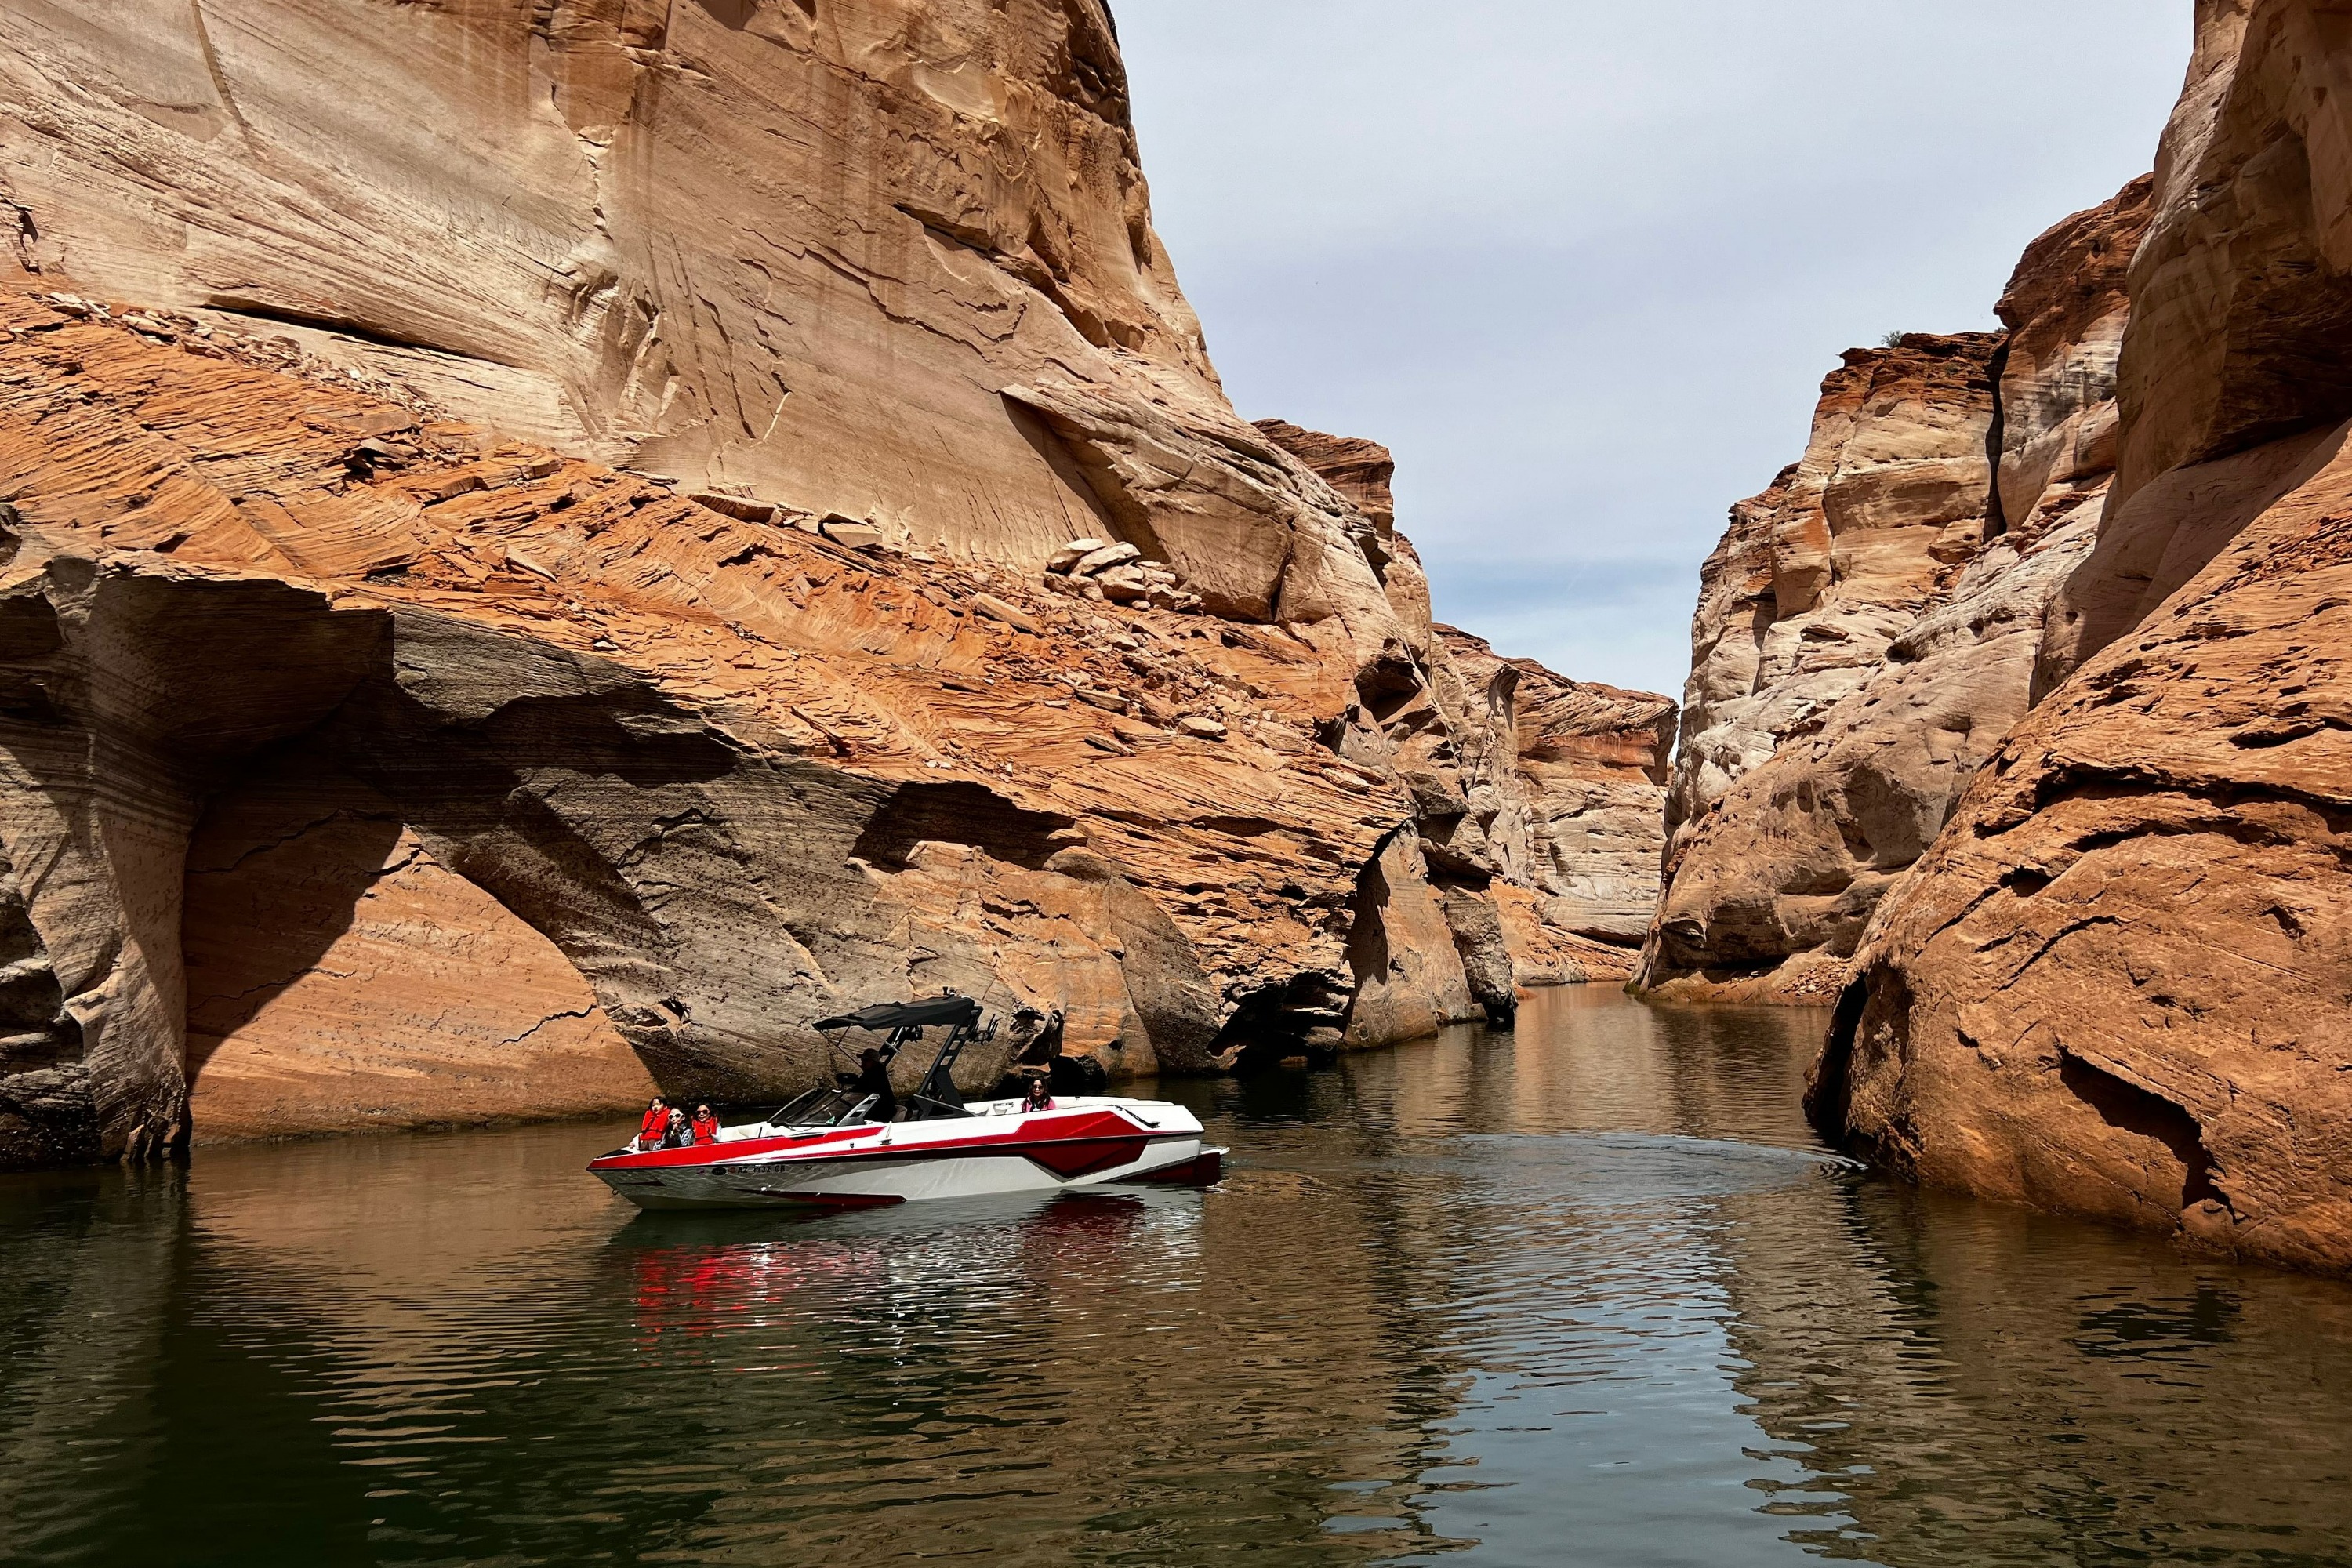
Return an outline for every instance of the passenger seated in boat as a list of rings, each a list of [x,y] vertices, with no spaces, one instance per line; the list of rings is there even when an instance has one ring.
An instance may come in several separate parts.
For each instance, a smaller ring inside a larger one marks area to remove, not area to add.
[[[672,1149],[691,1147],[695,1142],[694,1132],[682,1108],[674,1108],[670,1110],[668,1122],[662,1146]]]
[[[874,1121],[887,1123],[895,1119],[898,1104],[878,1049],[867,1047],[860,1056],[860,1070],[856,1074],[836,1074],[837,1080],[856,1097],[871,1094],[877,1098],[868,1113]]]
[[[1042,1076],[1031,1078],[1022,1106],[1023,1114],[1054,1110],[1049,1080]]]
[[[670,1111],[664,1098],[658,1095],[652,1099],[641,1118],[639,1131],[632,1146],[640,1152],[660,1148],[666,1136]]]
[[[708,1104],[698,1104],[691,1125],[694,1143],[698,1145],[716,1143],[720,1127],[718,1120]]]

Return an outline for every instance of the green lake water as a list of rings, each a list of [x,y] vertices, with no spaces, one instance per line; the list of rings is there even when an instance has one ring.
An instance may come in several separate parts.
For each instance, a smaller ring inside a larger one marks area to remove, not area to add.
[[[627,1130],[579,1125],[203,1152],[184,1169],[0,1177],[0,1561],[101,1564],[570,1563],[1750,1564],[1834,1558],[1898,1564],[2352,1563],[2352,1286],[2184,1258],[2161,1244],[2045,1216],[1927,1194],[1838,1166],[1804,1127],[1796,1102],[1817,1014],[1645,1007],[1598,987],[1536,995],[1512,1036],[1469,1029],[1308,1074],[1164,1084],[1234,1151],[1216,1191],[908,1206],[833,1217],[637,1215],[581,1170]]]

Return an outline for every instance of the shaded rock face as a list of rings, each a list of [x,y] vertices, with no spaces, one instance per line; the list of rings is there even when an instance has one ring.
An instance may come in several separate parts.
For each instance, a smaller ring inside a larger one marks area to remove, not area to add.
[[[2352,1268],[2352,1055],[2347,1055],[2346,844],[2352,679],[2344,661],[2352,565],[2343,520],[2352,500],[2342,353],[2352,302],[2335,249],[2352,216],[2336,151],[2352,132],[2338,87],[2345,17],[2337,5],[2251,0],[2200,5],[2198,53],[2158,163],[2152,228],[2130,272],[2133,313],[2121,353],[2120,473],[2094,551],[2068,581],[2042,640],[2040,701],[1976,777],[1949,826],[1869,926],[1810,1093],[1821,1124],[1921,1181],[2101,1217],[2252,1258],[2336,1272]]]
[[[561,950],[474,883],[440,863],[385,801],[354,785],[341,805],[312,777],[295,792],[276,778],[215,801],[190,846],[183,916],[187,995],[186,1065],[192,1121],[209,1142],[298,1134],[323,1127],[494,1120],[527,1104],[548,1115],[582,1114],[644,1100],[656,1086]]]
[[[1735,508],[1731,528],[1704,570],[1691,680],[1669,809],[1665,884],[1643,959],[1642,984],[1684,994],[1823,1001],[1835,994],[1875,905],[1936,839],[1975,770],[2026,710],[2049,603],[2090,548],[2115,461],[2115,363],[2126,319],[2124,272],[2148,219],[2150,187],[2145,179],[2039,237],[2024,255],[2000,305],[2003,335],[1906,339],[1895,348],[1853,351],[1826,383],[1808,455],[1765,493]]]

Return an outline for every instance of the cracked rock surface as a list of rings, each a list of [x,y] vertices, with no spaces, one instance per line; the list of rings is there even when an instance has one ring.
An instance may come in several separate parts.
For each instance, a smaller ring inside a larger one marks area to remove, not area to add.
[[[1840,1131],[1921,1180],[2103,1217],[2303,1268],[2352,1269],[2352,461],[2342,426],[2323,437],[2329,461],[2263,513],[2153,616],[2090,660],[2005,741],[1938,844],[1878,914],[1815,1089],[1817,1112]]]

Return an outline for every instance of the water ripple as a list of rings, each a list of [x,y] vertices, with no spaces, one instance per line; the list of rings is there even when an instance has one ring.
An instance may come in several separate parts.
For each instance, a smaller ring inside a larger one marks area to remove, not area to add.
[[[1536,997],[1513,1037],[1470,1031],[1312,1074],[1175,1087],[1237,1152],[1218,1191],[910,1207],[796,1223],[769,1215],[633,1215],[578,1169],[611,1135],[580,1127],[205,1153],[188,1173],[89,1173],[0,1181],[0,1521],[25,1562],[1320,1564],[1768,1563],[1823,1555],[1901,1564],[2352,1562],[2351,1300],[2342,1286],[2190,1262],[2133,1238],[1887,1186],[1813,1144],[1794,1107],[1812,1018],[1781,1013],[1646,1009],[1597,991]]]

